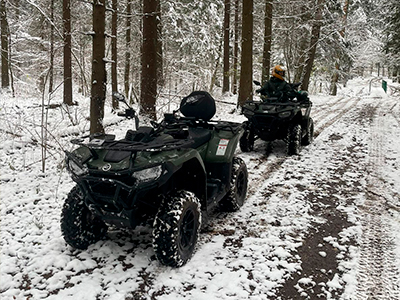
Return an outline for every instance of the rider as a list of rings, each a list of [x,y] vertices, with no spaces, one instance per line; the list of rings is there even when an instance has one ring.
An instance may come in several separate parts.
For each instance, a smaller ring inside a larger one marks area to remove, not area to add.
[[[255,91],[263,96],[272,97],[276,97],[280,100],[286,101],[294,98],[298,95],[291,85],[284,80],[285,74],[285,70],[281,65],[276,65],[272,70],[272,75],[269,81],[265,82],[263,86],[259,89]]]

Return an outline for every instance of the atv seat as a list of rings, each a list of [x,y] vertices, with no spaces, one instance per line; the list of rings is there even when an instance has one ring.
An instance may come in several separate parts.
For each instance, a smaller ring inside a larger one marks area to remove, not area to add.
[[[154,133],[154,129],[152,127],[144,126],[140,126],[136,131],[130,130],[127,131],[125,138],[126,141],[145,142],[147,142],[151,140],[152,139],[151,135]]]
[[[210,130],[203,128],[189,128],[189,138],[193,139],[193,142],[190,146],[190,148],[197,148],[210,140],[211,136],[211,134]]]

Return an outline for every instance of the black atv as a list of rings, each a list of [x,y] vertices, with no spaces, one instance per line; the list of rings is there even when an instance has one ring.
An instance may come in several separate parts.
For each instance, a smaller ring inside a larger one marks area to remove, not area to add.
[[[276,140],[284,140],[287,145],[287,151],[288,155],[295,155],[299,154],[301,145],[308,145],[313,141],[314,127],[313,120],[310,115],[312,104],[306,92],[297,90],[300,83],[296,84],[292,84],[292,88],[296,91],[296,98],[285,99],[282,94],[278,97],[271,97],[261,96],[261,101],[248,101],[242,108],[243,114],[249,119],[244,124],[245,131],[240,140],[240,147],[243,152],[248,152],[254,150],[254,143],[257,138],[269,142]],[[259,81],[254,81],[255,85],[260,85]]]
[[[197,91],[182,100],[180,108],[181,116],[176,112],[164,115],[164,120],[151,126],[142,126],[127,132],[125,138],[116,141],[114,135],[107,135],[77,139],[71,142],[79,146],[76,150],[66,153],[66,165],[73,179],[77,184],[70,192],[63,207],[61,217],[61,228],[65,241],[74,248],[83,249],[105,237],[109,226],[134,228],[139,225],[153,224],[153,246],[156,256],[161,263],[169,266],[178,267],[186,263],[193,254],[201,224],[214,210],[223,208],[228,211],[235,211],[242,206],[246,198],[248,175],[245,162],[234,154],[243,131],[242,123],[210,121],[215,113],[215,101],[208,93]],[[135,112],[130,107],[123,116],[136,118]]]

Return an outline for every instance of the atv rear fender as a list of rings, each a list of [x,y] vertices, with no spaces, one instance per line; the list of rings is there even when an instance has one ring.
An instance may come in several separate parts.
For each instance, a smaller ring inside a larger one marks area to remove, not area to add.
[[[236,149],[240,138],[244,131],[243,124],[225,123],[228,125],[224,128],[224,123],[220,123],[213,132],[208,146],[205,158],[205,163],[231,163]]]

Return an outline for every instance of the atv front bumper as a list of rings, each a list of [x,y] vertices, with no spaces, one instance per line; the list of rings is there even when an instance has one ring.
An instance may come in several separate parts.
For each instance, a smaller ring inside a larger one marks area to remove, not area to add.
[[[85,197],[84,199],[85,203],[89,209],[107,223],[115,225],[119,227],[129,227],[134,228],[142,222],[148,214],[153,213],[152,207],[156,206],[157,202],[159,198],[152,196],[157,189],[166,183],[176,167],[171,164],[164,164],[160,173],[155,175],[153,174],[151,179],[146,180],[145,174],[140,174],[142,178],[125,175],[120,178],[112,178],[103,176],[89,175],[73,178],[80,187]]]

